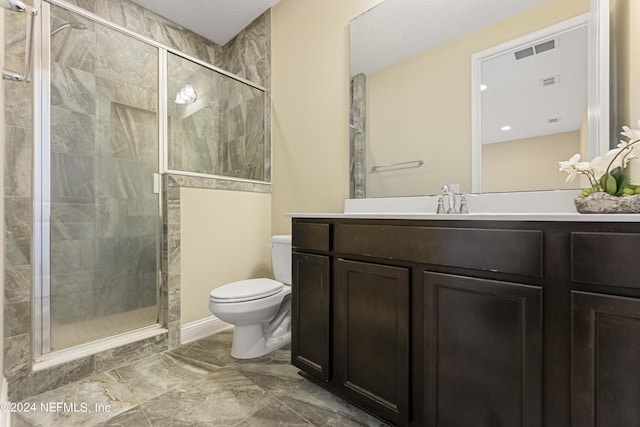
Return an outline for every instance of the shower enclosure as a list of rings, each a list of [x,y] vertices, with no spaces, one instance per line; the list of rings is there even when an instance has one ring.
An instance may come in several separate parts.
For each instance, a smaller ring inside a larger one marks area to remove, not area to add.
[[[162,331],[165,304],[161,302],[163,199],[161,174],[170,173],[265,181],[265,102],[264,89],[114,25],[68,4],[55,1],[41,1],[39,43],[36,42],[34,184],[34,353],[36,357],[136,331]]]
[[[158,291],[160,198],[153,185],[153,175],[159,173],[158,112],[159,54],[157,48],[57,6],[43,3],[42,32],[42,143],[36,173],[42,201],[36,208],[41,215],[42,269],[40,288],[42,309],[41,352],[46,353],[158,323],[157,295]]]

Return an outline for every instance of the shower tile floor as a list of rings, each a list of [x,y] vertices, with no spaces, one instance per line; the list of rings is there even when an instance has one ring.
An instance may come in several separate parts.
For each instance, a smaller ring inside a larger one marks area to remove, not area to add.
[[[387,426],[381,422],[298,375],[298,369],[290,365],[290,352],[287,347],[258,359],[237,360],[230,357],[231,331],[214,335],[138,361],[38,395],[22,401],[34,405],[35,411],[12,414],[13,427],[34,426],[136,426],[209,426],[260,426]]]
[[[132,310],[122,313],[115,314],[79,322],[62,325],[56,325],[51,328],[51,335],[52,349],[54,350],[67,348],[101,338],[108,337],[134,329],[154,324],[157,322],[157,316],[158,309],[156,305]]]

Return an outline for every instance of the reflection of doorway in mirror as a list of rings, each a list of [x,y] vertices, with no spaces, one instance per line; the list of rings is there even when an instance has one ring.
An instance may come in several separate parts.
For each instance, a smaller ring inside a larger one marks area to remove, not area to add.
[[[489,192],[525,190],[546,190],[579,188],[587,183],[576,181],[567,184],[565,175],[558,172],[558,162],[579,152],[584,160],[599,150],[601,123],[598,112],[603,111],[598,97],[594,96],[602,85],[594,68],[599,52],[592,51],[596,30],[590,28],[589,14],[584,14],[472,55],[473,133],[473,191]]]
[[[550,189],[570,189],[579,186],[579,182],[565,183],[566,176],[558,171],[556,159],[566,159],[579,152],[584,159],[587,155],[587,55],[588,49],[587,26],[583,25],[568,31],[562,31],[517,47],[481,61],[481,95],[482,192],[496,192]]]
[[[481,136],[483,145],[579,130],[583,119],[587,98],[587,26],[581,26],[570,31],[548,37],[486,59],[481,62],[481,80],[486,90],[481,90]]]

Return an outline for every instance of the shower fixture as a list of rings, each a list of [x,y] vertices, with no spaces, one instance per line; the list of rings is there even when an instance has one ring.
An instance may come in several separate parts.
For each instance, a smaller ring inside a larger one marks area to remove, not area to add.
[[[27,7],[22,1],[18,0],[4,0],[0,1],[0,6],[3,8],[16,12],[25,12],[27,8]]]
[[[185,84],[185,86],[177,93],[176,98],[174,102],[178,104],[184,104],[188,102],[195,102],[197,98],[197,95],[192,85],[190,84]]]
[[[30,6],[26,5],[20,0],[0,0],[0,7],[7,9],[14,12],[25,13],[31,16],[27,21],[26,37],[25,46],[26,44],[25,63],[24,67],[25,69],[24,74],[9,70],[2,69],[2,77],[6,80],[30,83],[33,67],[33,42],[35,23],[35,18],[38,13],[36,9]]]
[[[70,27],[74,29],[82,30],[86,30],[88,26],[83,23],[66,23],[64,24],[63,24],[57,28],[51,31],[51,36],[52,36],[65,29]]]

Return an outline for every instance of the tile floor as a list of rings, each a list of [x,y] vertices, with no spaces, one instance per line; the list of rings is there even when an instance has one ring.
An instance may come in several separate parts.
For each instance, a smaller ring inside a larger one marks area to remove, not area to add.
[[[336,397],[297,374],[298,370],[290,364],[290,351],[286,348],[254,360],[236,360],[230,357],[231,332],[224,332],[141,360],[44,393],[22,401],[34,406],[35,411],[13,414],[12,423],[13,427],[34,426],[52,427],[57,426],[153,426],[244,426],[385,426],[387,425]]]

